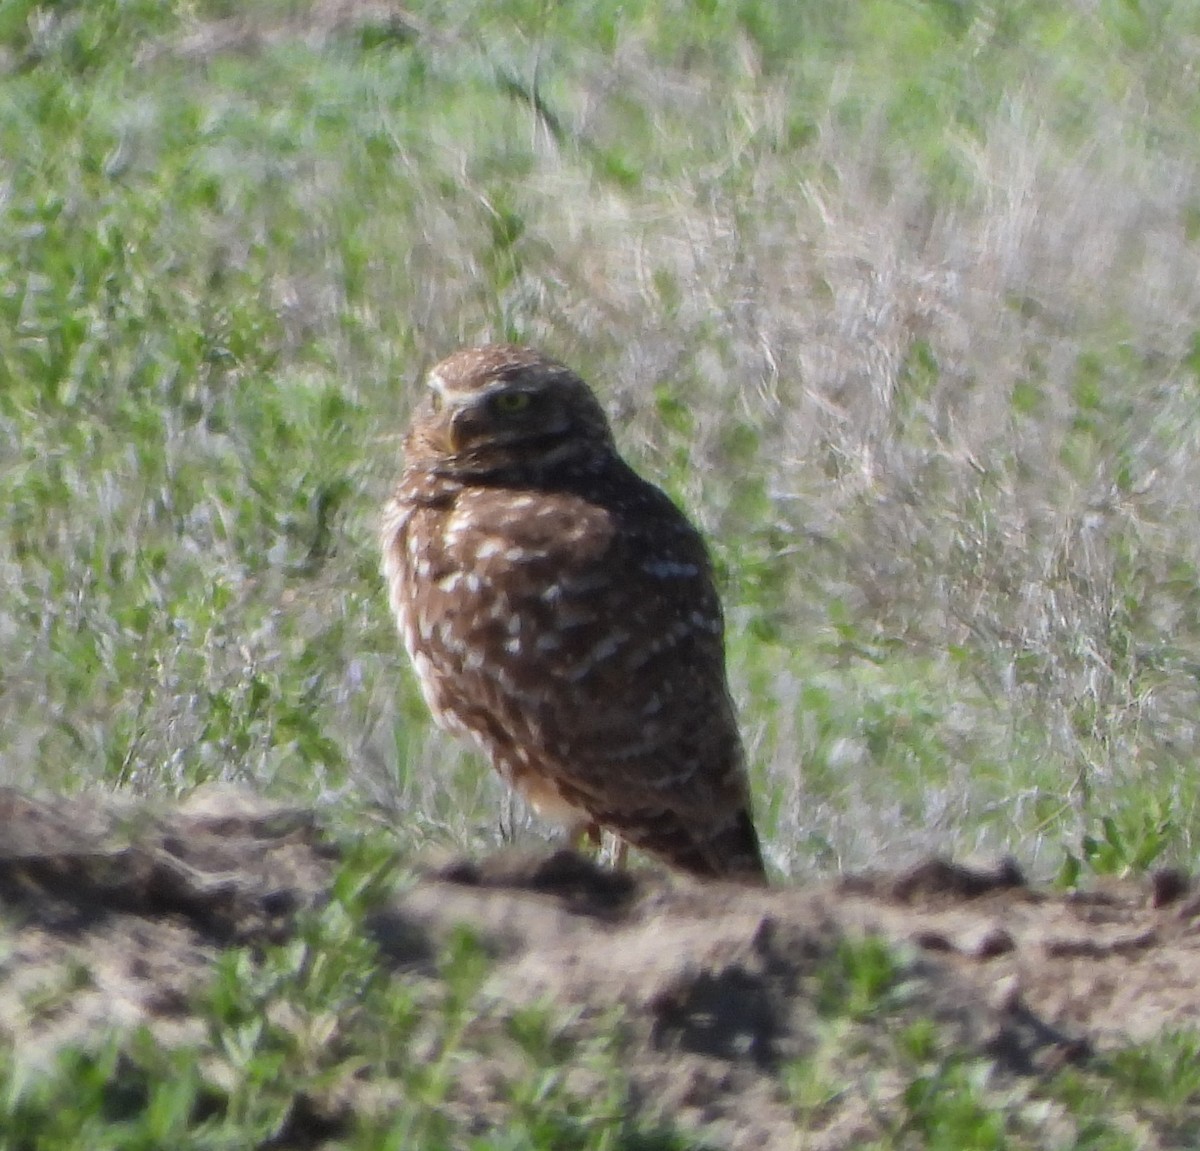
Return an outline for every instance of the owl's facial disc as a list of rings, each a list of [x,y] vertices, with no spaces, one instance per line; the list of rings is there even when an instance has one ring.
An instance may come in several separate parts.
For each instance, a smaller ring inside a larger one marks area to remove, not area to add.
[[[502,346],[468,350],[449,357],[432,370],[427,379],[430,392],[421,415],[415,420],[410,449],[448,475],[508,475],[530,470],[541,472],[567,465],[577,468],[592,463],[599,465],[616,451],[603,409],[587,385],[565,366],[525,349]]]
[[[473,451],[543,446],[571,431],[571,421],[563,405],[545,389],[534,387],[516,387],[506,382],[467,396],[446,397],[451,407],[447,424],[448,449],[457,455]]]

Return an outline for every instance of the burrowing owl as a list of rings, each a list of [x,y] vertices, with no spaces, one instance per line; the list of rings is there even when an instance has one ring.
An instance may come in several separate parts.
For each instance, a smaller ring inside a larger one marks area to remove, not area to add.
[[[705,546],[696,530],[663,492],[638,476],[618,455],[605,413],[589,387],[567,367],[532,350],[513,345],[463,350],[440,362],[429,374],[430,394],[416,415],[406,441],[406,467],[383,515],[382,550],[391,603],[427,703],[441,726],[473,737],[505,780],[524,794],[538,812],[579,832],[606,828],[629,844],[695,876],[763,880],[764,869],[751,812],[744,757],[724,670],[723,616]]]

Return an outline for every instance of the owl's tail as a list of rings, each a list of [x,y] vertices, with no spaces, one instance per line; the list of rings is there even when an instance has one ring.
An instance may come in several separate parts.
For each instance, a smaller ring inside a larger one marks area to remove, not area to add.
[[[737,812],[733,821],[714,831],[707,842],[696,844],[695,862],[689,866],[692,856],[687,856],[688,862],[681,860],[677,865],[699,876],[766,885],[767,877],[759,839],[750,812],[744,808]]]
[[[730,819],[706,826],[697,826],[671,813],[658,813],[655,818],[627,824],[617,832],[633,846],[655,857],[669,866],[701,879],[730,881],[765,886],[767,878],[759,839],[749,810],[743,807],[735,812]]]

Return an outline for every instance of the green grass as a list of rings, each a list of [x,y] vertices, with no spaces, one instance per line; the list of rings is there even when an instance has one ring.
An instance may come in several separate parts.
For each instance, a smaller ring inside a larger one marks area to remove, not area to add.
[[[815,989],[818,1021],[809,1050],[783,1068],[779,1078],[800,1130],[830,1136],[832,1121],[842,1140],[834,1145],[876,1149],[909,1148],[1014,1151],[1052,1146],[1127,1151],[1137,1147],[1187,1146],[1194,1140],[1200,1115],[1195,1032],[1175,1033],[1055,1072],[1017,1074],[992,1052],[984,1055],[966,1043],[953,1016],[940,1015],[910,995],[913,959],[871,938],[858,942],[844,942],[818,972]]]
[[[2,777],[27,786],[182,790],[218,776],[401,822],[404,842],[475,846],[534,830],[472,757],[433,733],[401,659],[380,591],[373,526],[423,366],[460,343],[508,336],[548,345],[600,386],[627,452],[696,514],[711,537],[729,606],[731,659],[770,856],[783,874],[930,851],[1012,851],[1046,875],[1090,854],[1086,840],[1114,809],[1165,813],[1161,857],[1190,864],[1199,807],[1191,776],[1200,564],[1190,514],[1200,395],[1194,278],[1200,211],[1188,176],[1200,101],[1183,78],[1196,21],[1188,6],[881,3],[799,13],[771,4],[439,6],[401,23],[285,4],[179,6],[108,2],[7,8],[0,31],[4,144],[0,316],[0,546],[9,592],[0,611]]]
[[[472,755],[433,731],[400,654],[378,578],[374,524],[423,367],[461,343],[508,337],[545,345],[598,385],[629,456],[684,503],[710,534],[729,610],[730,659],[770,861],[781,875],[908,860],[925,851],[1014,853],[1038,875],[1134,874],[1164,862],[1195,866],[1200,828],[1195,716],[1200,708],[1200,544],[1195,526],[1200,408],[1197,12],[1188,4],[909,1],[794,6],[778,2],[418,4],[407,22],[366,14],[338,24],[295,3],[11,2],[0,13],[0,753],[0,781],[34,789],[180,792],[217,777],[320,805],[334,824],[386,828],[405,852],[446,844],[479,851],[505,837],[541,834]],[[154,1121],[121,1146],[154,1145],[205,1095],[190,1072],[150,1092]],[[952,1075],[973,1124],[969,1067],[911,1093],[917,1131]],[[106,1115],[113,1053],[71,1069]],[[233,1094],[203,1106],[265,1131],[286,1106],[268,1095],[263,1116],[242,1115]],[[248,1059],[297,1059],[293,1038],[268,1035]],[[149,1068],[167,1056],[141,1048],[118,1057]],[[973,1146],[1006,1145],[982,1119]]]
[[[285,1147],[432,1149],[458,1147],[479,1151],[678,1151],[726,1146],[724,1130],[682,1125],[639,1078],[670,1066],[687,1082],[686,1053],[650,1039],[659,1007],[587,1009],[507,993],[492,980],[494,959],[470,929],[453,931],[435,956],[419,959],[390,953],[372,918],[408,878],[381,835],[349,840],[326,905],[302,914],[295,934],[284,943],[229,948],[219,955],[209,984],[193,993],[188,1026],[169,1039],[148,1027],[99,1035],[53,1052],[0,1049],[0,1151],[138,1151],[169,1146],[189,1151]],[[1059,1070],[1030,1074],[971,1030],[963,1003],[936,990],[921,954],[871,937],[820,943],[817,932],[781,1013],[794,1055],[763,1067],[796,1125],[794,1134],[880,1151],[914,1148],[1029,1151],[1050,1146],[1107,1151],[1192,1146],[1200,1129],[1198,1033],[1183,1030],[1111,1050]],[[739,1118],[753,1120],[754,1102],[745,1103]]]
[[[419,973],[394,966],[373,941],[364,918],[396,882],[395,870],[366,851],[346,864],[335,881],[331,903],[304,919],[295,939],[275,947],[230,949],[220,956],[210,986],[191,1007],[205,1034],[164,1044],[147,1028],[60,1051],[48,1068],[7,1050],[0,1057],[0,1149],[51,1151],[177,1147],[201,1149],[323,1145],[357,1149],[442,1147],[670,1151],[688,1146],[661,1123],[632,1114],[618,1017],[589,1023],[549,1004],[510,1009],[485,986],[491,964],[481,944],[465,928],[447,942],[432,971]],[[472,1061],[487,1060],[487,1077],[463,1075]]]

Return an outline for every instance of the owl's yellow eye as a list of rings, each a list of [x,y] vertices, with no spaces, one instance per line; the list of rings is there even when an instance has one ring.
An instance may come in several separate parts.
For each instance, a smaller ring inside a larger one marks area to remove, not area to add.
[[[501,414],[508,415],[518,413],[527,409],[532,402],[530,394],[523,392],[504,392],[495,396],[491,401],[493,410]]]

